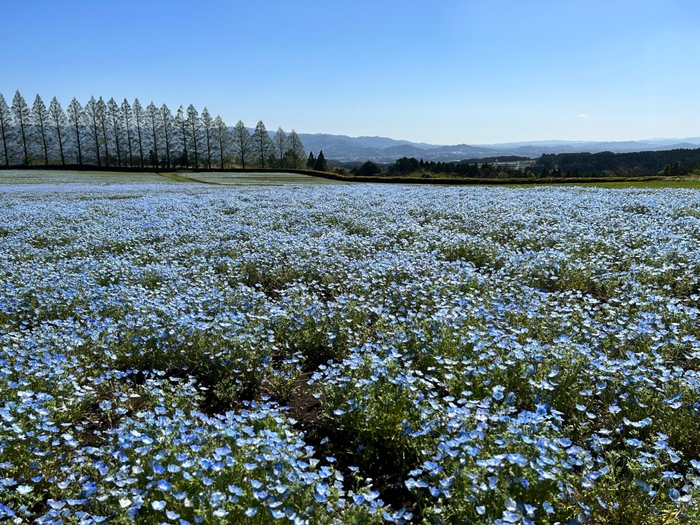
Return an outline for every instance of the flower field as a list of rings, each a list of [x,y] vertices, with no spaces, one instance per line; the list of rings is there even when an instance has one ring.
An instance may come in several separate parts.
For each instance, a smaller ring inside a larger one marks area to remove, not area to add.
[[[358,186],[206,187],[165,185],[0,190],[0,523],[286,523],[301,524],[400,523],[547,524],[698,523],[700,517],[700,193],[694,190]]]

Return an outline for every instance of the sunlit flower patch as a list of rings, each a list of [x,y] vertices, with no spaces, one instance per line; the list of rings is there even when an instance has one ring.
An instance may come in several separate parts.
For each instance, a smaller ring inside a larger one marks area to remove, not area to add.
[[[488,523],[492,524],[689,523],[700,520],[700,218],[700,194],[692,190],[527,189],[354,186],[223,189],[122,186],[115,188],[9,188],[0,195],[0,521],[50,523]]]

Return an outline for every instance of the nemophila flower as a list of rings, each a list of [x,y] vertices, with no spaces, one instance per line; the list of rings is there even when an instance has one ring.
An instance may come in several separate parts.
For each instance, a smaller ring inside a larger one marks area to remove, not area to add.
[[[158,490],[162,491],[163,492],[169,492],[172,488],[172,484],[165,480],[160,480],[158,481],[157,486]]]
[[[381,498],[350,495],[340,504],[344,483],[333,468],[321,469],[318,460],[333,453],[333,438],[311,451],[284,413],[248,404],[228,417],[196,415],[214,392],[199,382],[207,369],[220,371],[232,400],[262,388],[285,400],[305,366],[321,363],[307,388],[340,432],[354,437],[348,447],[369,460],[380,442],[392,450],[414,451],[419,468],[394,483],[414,491],[436,522],[464,521],[457,501],[473,501],[485,521],[504,520],[503,509],[478,499],[496,493],[519,500],[513,513],[527,524],[531,506],[548,510],[543,501],[599,501],[576,510],[593,523],[603,508],[595,491],[605,484],[606,454],[626,445],[630,453],[620,459],[628,486],[633,470],[648,487],[670,497],[653,500],[663,513],[673,513],[689,492],[672,501],[668,486],[692,486],[695,453],[686,421],[700,413],[691,400],[697,389],[697,268],[697,194],[688,191],[608,190],[589,188],[389,188],[336,187],[323,192],[299,188],[260,189],[118,190],[134,198],[113,200],[111,188],[56,194],[4,192],[0,222],[10,230],[0,254],[0,441],[13,437],[13,454],[0,469],[0,502],[19,485],[45,482],[57,502],[61,489],[81,491],[78,509],[99,503],[136,520],[161,480],[192,489],[192,496],[171,490],[154,493],[174,497],[181,522],[195,522],[194,510],[230,512],[224,519],[245,521],[244,510],[255,507],[276,519],[274,501],[305,493],[305,503],[284,503],[286,520],[313,523],[312,512],[341,513],[355,505],[371,507]],[[277,428],[259,433],[260,423],[270,412]],[[329,486],[325,503],[315,500],[317,482]],[[564,502],[557,511],[562,522],[575,517]],[[606,490],[606,516],[618,509]],[[398,521],[397,513],[383,509],[376,514]],[[29,476],[20,469],[36,461]],[[559,487],[538,495],[537,487]]]

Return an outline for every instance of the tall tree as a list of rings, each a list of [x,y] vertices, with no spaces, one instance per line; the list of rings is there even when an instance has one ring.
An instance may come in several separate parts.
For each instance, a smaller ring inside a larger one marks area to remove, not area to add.
[[[83,166],[83,155],[82,157],[84,134],[84,111],[81,105],[76,98],[73,98],[67,109],[68,120],[73,140],[74,140],[76,151],[76,158],[79,165]]]
[[[108,134],[110,130],[107,107],[101,95],[97,103],[97,118],[100,131],[101,140],[104,148],[104,157],[106,166],[109,166],[109,141]]]
[[[50,102],[49,111],[50,119],[52,131],[54,132],[58,145],[62,165],[65,165],[64,142],[64,131],[68,124],[68,121],[62,108],[55,96]]]
[[[202,111],[201,117],[204,145],[206,153],[206,158],[207,168],[211,170],[212,153],[214,134],[214,126],[213,119],[208,111],[206,107]]]
[[[128,160],[129,167],[133,167],[133,147],[134,143],[133,130],[133,112],[131,106],[126,98],[125,98],[121,104],[120,108],[121,118],[124,126]]]
[[[5,166],[9,166],[9,152],[11,136],[12,122],[12,114],[2,94],[0,94],[0,134],[2,139],[4,162],[5,160]]]
[[[107,103],[107,114],[108,122],[116,152],[118,166],[122,167],[122,153],[123,133],[121,113],[119,106],[113,98],[111,98]]]
[[[321,150],[316,160],[316,162],[314,168],[317,171],[328,171],[328,165],[326,160],[323,154],[322,150]]]
[[[287,167],[295,169],[303,169],[307,161],[303,143],[293,128],[287,139],[287,149],[285,153],[288,165]]]
[[[214,120],[214,133],[216,144],[216,148],[219,154],[220,160],[220,168],[224,170],[225,164],[225,158],[229,149],[229,145],[231,140],[230,133],[226,125],[219,115]]]
[[[286,134],[282,128],[278,126],[278,128],[273,139],[275,154],[277,158],[279,168],[284,168],[284,156],[286,151],[287,145],[287,138]]]
[[[23,150],[23,163],[28,166],[29,162],[29,148],[30,114],[30,110],[24,99],[18,90],[17,90],[12,103],[12,111],[14,118],[15,124],[19,129],[21,142]]]
[[[261,168],[265,168],[269,156],[274,153],[274,146],[267,131],[263,122],[259,121],[251,138],[254,154]]]
[[[136,143],[138,148],[140,163],[140,167],[144,167],[143,138],[144,118],[143,109],[138,99],[135,99],[132,107],[133,111],[133,120],[135,132]]]
[[[86,104],[84,111],[86,120],[87,121],[89,134],[93,141],[95,150],[94,152],[98,166],[102,166],[101,158],[100,135],[100,131],[97,102],[92,95],[90,99]]]
[[[201,121],[198,112],[191,103],[187,109],[187,124],[189,133],[189,137],[193,148],[194,161],[195,169],[198,169],[199,155],[199,150],[201,143]]]
[[[164,143],[166,159],[166,167],[172,167],[171,158],[171,154],[173,146],[175,130],[174,127],[174,118],[170,109],[164,103],[160,109],[160,114],[163,143]]]
[[[31,118],[33,129],[37,139],[37,143],[41,146],[44,156],[44,164],[49,165],[49,115],[47,109],[40,96],[37,93],[31,112]]]
[[[252,158],[254,154],[253,148],[254,149],[250,134],[250,133],[243,123],[240,119],[233,129],[232,138],[233,154],[237,163],[239,163],[245,170],[246,165]]]
[[[308,169],[314,169],[315,165],[315,160],[316,160],[314,155],[313,152],[310,152],[307,160],[306,167]]]
[[[152,101],[146,108],[146,125],[151,138],[151,145],[153,154],[152,157],[152,163],[157,168],[159,165],[159,129],[160,113]]]
[[[189,135],[188,130],[188,125],[183,107],[181,105],[176,112],[175,121],[176,134],[179,140],[182,151],[178,163],[180,166],[184,165],[186,169],[189,165],[188,150]]]

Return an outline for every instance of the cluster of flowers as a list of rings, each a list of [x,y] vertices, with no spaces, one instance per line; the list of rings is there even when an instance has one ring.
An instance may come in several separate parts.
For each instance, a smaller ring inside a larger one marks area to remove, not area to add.
[[[698,519],[700,491],[700,213],[700,195],[690,190],[515,189],[358,186],[216,189],[137,187],[4,191],[0,223],[0,519],[49,523],[94,523],[132,519],[152,523],[243,522],[339,523],[408,522],[415,518],[434,523],[603,523],[625,517],[651,523]],[[317,398],[321,414],[299,425],[288,413],[297,395]],[[394,477],[375,488],[368,472],[383,461]],[[406,492],[402,502],[385,503],[382,490]]]

